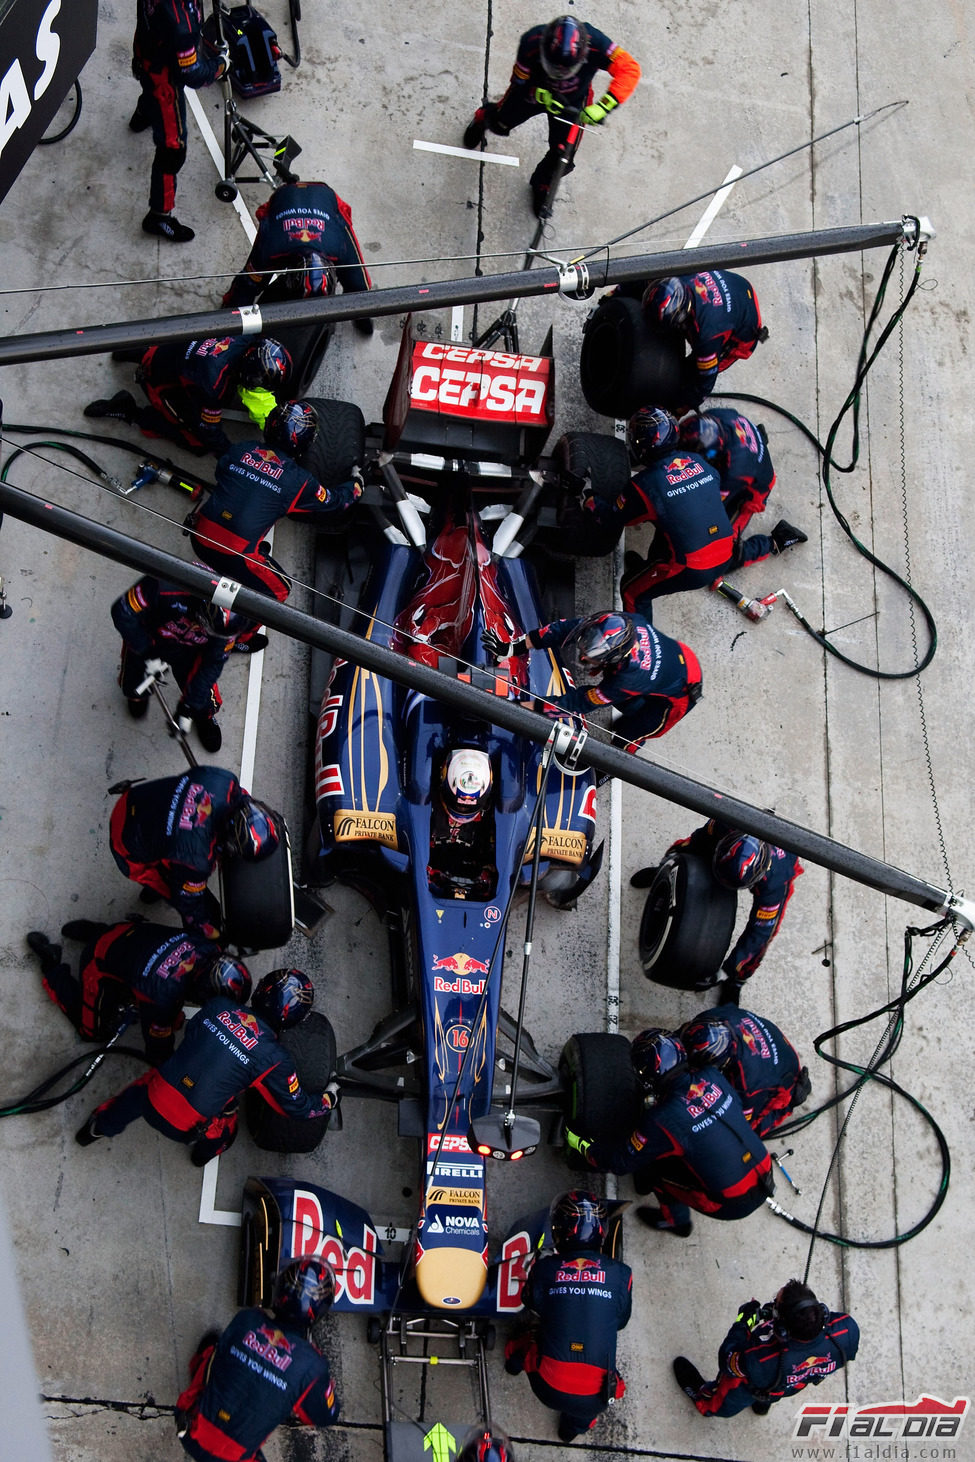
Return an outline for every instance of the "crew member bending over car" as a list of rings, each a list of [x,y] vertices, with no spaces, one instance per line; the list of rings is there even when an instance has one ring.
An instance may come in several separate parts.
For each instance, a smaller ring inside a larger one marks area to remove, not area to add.
[[[709,860],[714,878],[727,888],[751,891],[752,905],[748,919],[736,943],[723,962],[722,969],[726,977],[719,990],[721,1002],[737,1004],[745,982],[754,974],[779,928],[797,879],[804,871],[797,856],[745,833],[731,829],[715,818],[687,837],[674,842],[668,852],[683,849]],[[636,871],[629,881],[636,888],[649,887],[658,871],[655,865]]]
[[[61,936],[83,943],[77,979],[61,956],[61,947],[36,930],[26,936],[28,944],[41,961],[43,988],[86,1040],[103,1040],[114,1034],[123,1013],[133,1008],[140,1018],[147,1056],[156,1066],[173,1054],[176,1030],[182,1026],[183,1003],[200,1004],[221,994],[242,1003],[250,997],[251,981],[246,965],[225,955],[215,943],[200,934],[142,921],[125,921],[110,925],[80,918],[62,925]]]
[[[807,1068],[801,1065],[797,1052],[779,1028],[769,1020],[729,1003],[704,1012],[684,1024],[677,1034],[686,1051],[691,1069],[714,1065],[739,1093],[746,1118],[758,1135],[764,1138],[791,1115],[792,1111],[810,1096],[811,1084]]]
[[[212,765],[200,765],[179,776],[131,784],[116,803],[110,818],[110,840],[113,857],[124,875],[143,886],[142,902],[155,902],[158,896],[168,901],[181,917],[185,926],[215,941],[219,936],[221,913],[219,902],[206,885],[223,856],[237,856],[254,862],[270,855],[280,840],[275,813],[249,795],[232,772]]]
[[[594,1168],[619,1174],[634,1173],[637,1192],[654,1192],[660,1206],[637,1208],[637,1217],[650,1228],[686,1237],[692,1232],[691,1208],[723,1222],[743,1218],[761,1206],[774,1189],[770,1154],[748,1123],[739,1096],[716,1068],[709,1066],[692,1072],[681,1040],[660,1028],[650,1028],[635,1038],[630,1055],[637,1079],[647,1095],[647,1103],[635,1126],[622,1129],[617,1140],[593,1140],[567,1130],[565,1139]],[[621,1112],[621,1124],[629,1115]]]
[[[273,339],[250,341],[245,336],[201,339],[187,343],[152,346],[144,352],[124,350],[113,352],[113,361],[133,360],[139,362],[136,378],[148,397],[148,404],[140,407],[132,393],[124,389],[111,398],[93,401],[83,410],[87,418],[111,418],[138,425],[145,436],[171,438],[199,456],[210,452],[218,456],[232,447],[222,423],[222,411],[239,401],[259,428],[263,428],[267,415],[285,394],[293,363],[287,351]]]
[[[611,1401],[622,1399],[626,1385],[616,1369],[617,1333],[627,1325],[631,1314],[632,1272],[626,1264],[600,1251],[606,1236],[605,1203],[586,1190],[570,1190],[552,1201],[550,1225],[555,1252],[536,1257],[522,1291],[522,1302],[532,1321],[529,1329],[509,1341],[505,1349],[505,1370],[510,1374],[526,1373],[534,1394],[543,1404],[559,1412],[558,1437],[566,1443],[593,1427]]]
[[[173,1056],[94,1110],[76,1134],[77,1144],[87,1146],[101,1138],[114,1138],[140,1117],[159,1132],[177,1142],[191,1146],[192,1164],[201,1167],[231,1146],[238,1132],[238,1096],[253,1086],[275,1111],[298,1119],[326,1117],[338,1103],[338,1087],[333,1082],[324,1093],[309,1094],[301,1087],[292,1060],[277,1035],[303,1021],[314,1001],[314,989],[310,978],[300,970],[280,969],[265,976],[254,990],[249,1006],[225,995],[208,1001],[186,1025],[183,1039]]]
[[[175,1416],[177,1435],[186,1454],[200,1462],[248,1462],[263,1455],[260,1449],[278,1426],[292,1419],[303,1426],[324,1427],[336,1423],[341,1410],[327,1360],[310,1338],[311,1327],[328,1312],[336,1293],[335,1274],[325,1260],[307,1256],[293,1261],[277,1278],[270,1307],[241,1309],[221,1334],[211,1330],[203,1336],[190,1363],[190,1384],[177,1399]]]
[[[563,14],[546,25],[535,25],[521,36],[508,88],[499,102],[480,106],[464,132],[464,146],[471,150],[481,145],[487,131],[504,136],[532,117],[547,111],[549,148],[530,178],[534,213],[539,217],[546,203],[555,169],[563,154],[568,158],[565,175],[573,170],[574,139],[570,142],[574,125],[599,125],[634,92],[642,71],[634,58],[595,26]],[[592,84],[596,73],[609,72],[608,90],[595,102]]]
[[[508,642],[489,629],[481,637],[485,648],[499,661],[524,653],[530,648],[562,648],[574,651],[582,667],[594,677],[592,685],[570,689],[565,694],[536,701],[534,708],[545,713],[562,710],[574,713],[591,712],[600,707],[612,706],[622,712],[613,725],[613,732],[628,739],[627,750],[635,750],[643,741],[664,735],[695,706],[701,695],[701,672],[697,657],[689,647],[658,632],[641,614],[608,612],[561,620],[532,629]]]

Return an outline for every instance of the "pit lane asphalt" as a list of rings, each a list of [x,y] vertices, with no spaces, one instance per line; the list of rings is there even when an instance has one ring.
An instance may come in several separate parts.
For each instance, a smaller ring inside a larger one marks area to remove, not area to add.
[[[781,606],[758,626],[706,593],[665,600],[656,621],[698,650],[706,676],[703,702],[654,752],[658,759],[939,882],[969,883],[971,625],[968,560],[975,524],[964,471],[973,458],[969,283],[973,225],[972,19],[959,5],[816,1],[804,7],[645,5],[597,2],[580,11],[639,57],[645,76],[635,96],[585,143],[557,204],[551,243],[574,253],[853,116],[904,96],[911,103],[735,187],[707,233],[722,240],[926,212],[939,231],[903,333],[903,378],[893,345],[870,376],[862,467],[838,491],[853,528],[884,558],[903,568],[906,518],[912,576],[940,623],[940,651],[920,684],[941,827],[931,797],[917,686],[910,681],[880,685],[824,659]],[[235,1231],[230,1222],[245,1175],[272,1170],[244,1136],[222,1162],[212,1196],[178,1149],[139,1129],[82,1154],[71,1137],[89,1106],[137,1073],[120,1061],[63,1108],[0,1126],[3,1186],[54,1457],[67,1462],[141,1462],[179,1455],[169,1414],[196,1338],[234,1310]],[[129,723],[119,708],[109,602],[132,578],[125,570],[8,520],[0,534],[0,566],[15,615],[0,625],[4,863],[0,957],[6,1009],[5,1097],[15,1097],[79,1048],[43,994],[22,933],[81,915],[118,918],[136,906],[107,851],[108,785],[120,776],[163,775],[180,765],[158,722]],[[509,2],[443,10],[387,3],[339,14],[312,0],[301,23],[303,62],[277,95],[244,111],[301,141],[300,176],[325,178],[347,199],[377,283],[463,276],[481,233],[485,270],[510,267],[532,233],[525,180],[544,143],[539,122],[490,147],[521,160],[518,170],[413,148],[414,139],[456,145],[486,75],[493,96],[504,86],[520,29],[544,15]],[[194,133],[177,208],[198,238],[181,250],[141,235],[151,145],[125,128],[137,91],[129,75],[130,7],[104,3],[77,131],[36,154],[1,206],[3,334],[210,307],[247,251],[238,215],[213,199],[214,166]],[[852,1309],[864,1334],[858,1362],[812,1399],[863,1405],[970,1395],[973,1326],[966,1204],[972,1123],[966,1034],[972,1027],[971,965],[967,956],[914,1006],[894,1073],[943,1123],[956,1161],[951,1194],[935,1223],[902,1251],[815,1250],[810,1278],[823,1300]],[[635,1317],[620,1346],[629,1393],[592,1435],[595,1456],[718,1457],[774,1462],[792,1453],[793,1402],[725,1423],[701,1420],[672,1383],[669,1358],[682,1351],[711,1375],[718,1342],[743,1298],[769,1296],[806,1262],[806,1240],[764,1211],[735,1226],[699,1221],[687,1242],[628,1229],[627,1256],[635,1271]],[[908,907],[809,867],[748,999],[785,1029],[808,1060],[815,1032],[888,999],[898,983]],[[770,342],[720,383],[782,402],[823,436],[847,391],[883,252],[754,270]],[[767,426],[779,480],[770,510],[809,532],[809,544],[737,576],[751,594],[783,587],[852,654],[900,669],[912,661],[908,610],[851,552],[824,506],[813,453],[780,418],[753,410]],[[917,1220],[933,1192],[935,1161],[914,1117],[872,1093],[848,1132],[823,1213],[831,1228],[881,1238]],[[544,910],[536,934],[528,1025],[550,1057],[572,1031],[603,1025],[615,897],[606,877],[570,915]],[[360,1040],[387,1003],[383,934],[354,894],[335,892],[336,914],[315,940],[254,961],[258,973],[291,959],[314,973],[343,1047]],[[415,1210],[415,1157],[385,1109],[354,1107],[315,1159],[274,1160],[273,1171],[308,1175],[360,1198],[378,1219],[406,1225]],[[620,796],[619,1021],[626,1032],[687,1017],[692,1001],[644,982],[635,955],[641,899],[625,880],[695,822],[664,802]],[[305,652],[275,639],[264,661],[254,789],[301,825],[307,703]],[[267,1458],[380,1456],[378,1367],[360,1321],[340,1319],[329,1337],[345,1414],[339,1430],[305,1442],[286,1433],[267,1446]],[[7,369],[0,380],[6,420],[82,430],[84,402],[129,383],[129,369],[89,359]],[[160,486],[125,502],[54,466],[18,460],[11,480],[178,552],[185,503]],[[400,331],[390,319],[365,343],[340,326],[323,363],[317,394],[354,400],[378,420]],[[582,404],[575,373],[584,308],[546,299],[519,306],[522,346],[534,349],[555,325],[558,433],[610,427]],[[492,1363],[493,1415],[515,1436],[522,1462],[569,1453],[523,1381],[506,1376]],[[556,1155],[490,1174],[493,1234],[568,1183]],[[812,1217],[836,1132],[829,1117],[798,1138],[789,1169],[804,1193],[777,1186],[783,1206]],[[224,761],[234,766],[243,740],[245,664],[227,670]],[[700,204],[642,236],[638,248],[685,244],[704,210]],[[282,526],[277,552],[308,581],[310,542],[299,526]],[[580,572],[580,603],[606,605],[610,567],[598,562]],[[843,1043],[851,1060],[870,1054],[870,1036]],[[122,477],[135,459],[97,449]],[[200,99],[219,136],[219,96]],[[814,1095],[831,1090],[829,1072],[815,1064]],[[286,37],[284,10],[270,0],[264,11]],[[267,193],[257,184],[242,190],[251,213]],[[428,333],[450,336],[449,320],[429,316]],[[955,1455],[975,1457],[969,1422]]]

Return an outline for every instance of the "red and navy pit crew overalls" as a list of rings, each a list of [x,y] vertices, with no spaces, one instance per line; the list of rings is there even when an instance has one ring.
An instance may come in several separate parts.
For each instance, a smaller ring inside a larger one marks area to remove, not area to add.
[[[191,611],[192,596],[179,586],[147,576],[136,583],[111,606],[112,619],[123,640],[119,684],[127,700],[140,700],[135,691],[145,678],[144,663],[147,657],[157,657],[169,663],[182,694],[182,705],[188,714],[214,716],[222,703],[217,686],[217,680],[236,642],[236,635],[214,636],[207,634]]]
[[[150,179],[149,210],[162,214],[171,214],[175,203],[176,177],[186,157],[186,114],[184,88],[198,89],[214,81],[219,69],[219,57],[204,46],[201,33],[203,18],[201,0],[137,0],[137,22],[134,40],[132,70],[142,89],[135,116],[151,125],[155,150]]]
[[[210,452],[218,456],[232,446],[222,426],[222,410],[237,404],[238,371],[241,359],[254,346],[250,337],[211,337],[182,344],[166,344],[150,347],[142,357],[137,375],[150,403],[138,411],[135,421],[146,436],[160,436],[182,442],[196,452]]]
[[[200,970],[219,953],[218,945],[199,934],[149,922],[122,921],[113,925],[95,925],[100,931],[82,949],[79,980],[74,978],[65,962],[43,976],[44,988],[86,1039],[104,1039],[115,1030],[121,1012],[133,1006],[140,1018],[147,1055],[155,1066],[171,1056],[184,1002],[189,998]]]
[[[327,1359],[292,1322],[279,1319],[273,1312],[255,1307],[239,1311],[216,1342],[201,1349],[190,1361],[190,1384],[176,1402],[180,1441],[187,1454],[201,1462],[254,1462],[263,1444],[279,1425],[291,1418],[304,1425],[320,1427],[336,1423],[340,1410]]]
[[[771,1320],[759,1319],[758,1323],[738,1319],[730,1328],[719,1350],[719,1371],[715,1380],[702,1386],[694,1398],[695,1407],[705,1416],[732,1417],[756,1402],[764,1405],[798,1393],[809,1384],[817,1385],[856,1356],[859,1343],[859,1327],[850,1315],[840,1312],[830,1312],[824,1331],[812,1341],[805,1342],[777,1336]]]
[[[327,183],[297,182],[279,186],[257,211],[258,231],[243,271],[237,275],[223,298],[224,306],[249,305],[258,299],[274,270],[299,265],[302,255],[316,253],[328,258],[335,266],[339,285],[346,292],[368,291],[372,285],[352,223],[351,209]]]
[[[722,496],[736,542],[740,543],[745,529],[753,516],[764,511],[768,497],[775,483],[776,477],[764,433],[753,423],[733,409],[710,408],[707,415],[721,422],[723,444],[712,460],[720,475]],[[752,548],[748,554],[739,558],[740,563],[755,562],[771,554],[776,546],[768,535],[755,535],[741,546]]]
[[[638,1190],[657,1194],[663,1216],[675,1226],[689,1223],[689,1208],[724,1221],[745,1217],[760,1207],[773,1190],[770,1155],[747,1121],[740,1098],[726,1078],[712,1065],[680,1074],[657,1103],[646,1107],[635,1130],[617,1142],[593,1141],[586,1152],[586,1161],[601,1171],[636,1174]]]
[[[722,966],[725,975],[741,984],[755,972],[764,957],[770,942],[778,931],[796,880],[804,871],[797,856],[770,844],[771,863],[768,873],[751,889],[752,905],[746,925]],[[676,841],[670,850],[684,848],[706,859],[710,865],[716,844],[732,829],[713,818],[703,827],[695,830],[688,838]]]
[[[810,1090],[808,1075],[795,1049],[779,1028],[766,1018],[728,1003],[701,1013],[701,1018],[724,1021],[732,1028],[733,1052],[722,1065],[722,1073],[739,1094],[747,1120],[759,1136],[765,1137],[789,1116],[794,1106],[805,1100]]]
[[[545,698],[554,705],[572,712],[590,712],[599,707],[609,705],[619,708],[623,713],[613,726],[615,732],[630,739],[629,749],[634,749],[644,740],[662,736],[693,708],[701,694],[701,670],[696,657],[689,647],[660,633],[642,615],[635,615],[636,629],[634,642],[622,664],[609,669],[597,685],[571,689],[561,696]],[[582,621],[578,617],[553,622],[532,632],[532,643],[542,648],[561,646]]]
[[[219,934],[220,904],[205,886],[219,859],[219,844],[230,816],[246,795],[234,773],[207,763],[178,776],[138,783],[122,794],[112,811],[110,823],[111,851],[120,870],[128,877],[162,895],[179,913],[185,926],[214,939]]]
[[[592,82],[599,71],[609,72],[610,80],[607,90],[620,105],[627,100],[638,84],[641,73],[639,63],[625,50],[592,24],[582,22],[581,26],[589,35],[589,48],[585,62],[577,75],[563,79],[551,78],[540,61],[541,44],[547,25],[534,26],[522,35],[508,87],[499,103],[483,108],[483,117],[491,131],[504,136],[527,120],[547,110],[536,94],[539,89],[551,92],[573,124],[582,107],[592,100]],[[578,137],[559,113],[550,112],[548,121],[549,150],[529,180],[536,191],[543,192],[548,188],[562,149],[571,141],[573,153]],[[566,173],[572,170],[571,155]]]
[[[192,533],[193,549],[205,563],[247,586],[284,602],[290,591],[290,584],[273,558],[259,549],[265,535],[284,516],[334,519],[355,501],[352,480],[329,490],[290,457],[280,454],[258,441],[246,441],[222,455],[216,469],[216,486],[196,516]]]
[[[604,1254],[583,1249],[571,1249],[566,1252],[542,1255],[534,1264],[522,1292],[523,1305],[538,1318],[532,1330],[507,1343],[505,1361],[521,1361],[534,1393],[543,1404],[561,1413],[582,1432],[592,1426],[611,1401],[622,1398],[626,1386],[616,1370],[617,1332],[625,1327],[631,1316],[632,1273],[627,1265]]]
[[[757,299],[753,287],[745,277],[730,271],[711,270],[690,276],[679,276],[692,297],[692,313],[683,329],[691,348],[691,360],[687,373],[691,404],[696,405],[713,390],[718,375],[737,360],[750,358],[760,340],[765,338]]]
[[[222,996],[209,1000],[187,1024],[179,1047],[166,1061],[96,1109],[95,1124],[98,1136],[115,1137],[139,1117],[165,1136],[182,1143],[195,1143],[197,1154],[213,1157],[228,1148],[237,1134],[237,1097],[253,1086],[275,1111],[296,1118],[319,1118],[331,1111],[331,1102],[320,1093],[310,1096],[300,1085],[292,1059],[270,1026],[246,1007]]]

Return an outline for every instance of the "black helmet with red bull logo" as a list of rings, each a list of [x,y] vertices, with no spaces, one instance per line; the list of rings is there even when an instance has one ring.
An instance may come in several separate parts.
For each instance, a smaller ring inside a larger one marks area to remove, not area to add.
[[[574,77],[581,71],[589,52],[589,34],[585,25],[567,14],[554,18],[546,27],[541,42],[539,57],[543,69],[548,77],[554,80],[565,80]]]
[[[735,831],[731,831],[720,838],[715,847],[712,859],[712,871],[717,881],[725,887],[736,890],[747,890],[752,888],[767,874],[771,864],[771,851],[768,844],[754,836]]]
[[[678,277],[667,277],[650,283],[643,295],[642,307],[649,321],[680,330],[687,322],[693,309],[692,290]]]
[[[727,1020],[711,1018],[705,1015],[683,1024],[678,1034],[687,1054],[689,1064],[693,1068],[711,1065],[721,1068],[734,1052],[736,1042],[731,1025]]]
[[[635,638],[636,626],[633,616],[622,612],[600,612],[591,615],[581,621],[566,639],[566,648],[574,647],[579,660],[583,665],[603,669],[620,664],[628,654]]]
[[[278,814],[257,799],[248,797],[231,814],[223,841],[223,850],[227,855],[254,862],[263,860],[272,854],[280,840]]]
[[[314,1000],[314,986],[309,976],[297,968],[283,968],[274,971],[263,977],[255,989],[251,1001],[251,1009],[277,1032],[298,1025],[311,1010]]]
[[[457,1455],[456,1462],[515,1462],[515,1455],[508,1437],[496,1427],[476,1426],[467,1436],[461,1449]]]
[[[192,617],[210,639],[219,640],[228,640],[240,635],[251,626],[252,622],[242,615],[229,608],[221,607],[206,599],[196,599],[191,602],[190,609]]]
[[[241,358],[238,368],[238,383],[246,389],[263,389],[275,393],[284,389],[292,370],[292,362],[289,352],[274,339],[263,338],[247,349]]]
[[[250,973],[245,964],[223,953],[219,952],[196,968],[193,983],[194,996],[201,1002],[220,996],[225,996],[241,1004],[245,1004],[251,995],[252,983]]]
[[[279,1320],[309,1327],[331,1307],[336,1293],[336,1277],[330,1264],[322,1258],[308,1256],[292,1261],[277,1277],[271,1308]]]
[[[292,456],[297,456],[307,451],[314,441],[318,431],[319,420],[317,410],[308,401],[298,400],[276,405],[267,416],[264,426],[264,440],[271,449]]]
[[[654,454],[676,445],[679,439],[678,420],[665,408],[648,406],[642,408],[630,419],[627,429],[627,444],[631,459],[640,464],[646,464]]]
[[[550,1208],[550,1225],[552,1240],[557,1251],[562,1252],[573,1248],[600,1251],[606,1235],[606,1204],[596,1196],[587,1190],[570,1190],[555,1197]]]
[[[318,252],[307,252],[302,254],[299,261],[289,266],[287,274],[287,284],[289,295],[298,298],[322,298],[334,295],[337,288],[337,274],[333,262],[326,256]]]
[[[669,1088],[688,1068],[687,1054],[681,1040],[661,1028],[649,1028],[636,1036],[631,1049],[631,1060],[636,1077],[647,1092],[656,1097],[662,1096]]]

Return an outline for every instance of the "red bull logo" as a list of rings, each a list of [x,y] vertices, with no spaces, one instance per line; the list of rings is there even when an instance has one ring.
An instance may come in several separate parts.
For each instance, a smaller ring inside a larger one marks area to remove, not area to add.
[[[292,1362],[292,1344],[281,1330],[263,1325],[259,1330],[248,1332],[243,1339],[244,1346],[259,1356],[279,1371],[285,1372]]]
[[[222,1011],[216,1017],[219,1024],[223,1025],[247,1050],[253,1050],[257,1045],[260,1038],[260,1026],[255,1016],[245,1011]]]
[[[432,973],[443,969],[466,977],[476,973],[487,975],[490,967],[488,963],[475,957],[462,952],[442,957],[435,956],[431,966]],[[479,988],[472,993],[480,993],[484,981],[480,981]]]

